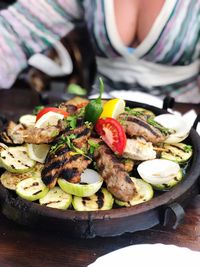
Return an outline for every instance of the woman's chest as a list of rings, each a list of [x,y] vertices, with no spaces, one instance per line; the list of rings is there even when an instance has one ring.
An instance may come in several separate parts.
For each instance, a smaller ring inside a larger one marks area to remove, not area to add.
[[[134,56],[140,58],[144,58],[150,61],[168,64],[179,64],[181,65],[188,64],[196,59],[200,52],[200,45],[199,47],[200,38],[199,34],[200,28],[199,22],[200,16],[200,0],[155,0],[151,1],[147,0],[138,0],[142,5],[138,4],[137,0],[84,0],[85,19],[93,42],[96,55],[102,57],[107,57],[112,58],[124,56],[129,57],[134,50]],[[136,48],[131,50],[131,46]],[[120,23],[119,19],[123,19]]]
[[[136,46],[143,41],[148,34],[154,22],[158,16],[166,0],[155,0],[151,1],[147,0],[113,0],[114,12],[114,17],[117,31],[121,40],[124,45],[129,46]]]

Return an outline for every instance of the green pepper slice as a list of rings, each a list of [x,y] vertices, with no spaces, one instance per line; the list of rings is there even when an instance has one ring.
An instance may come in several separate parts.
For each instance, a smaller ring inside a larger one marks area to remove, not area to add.
[[[103,107],[101,99],[102,95],[102,94],[104,91],[104,84],[101,78],[99,78],[100,86],[100,94],[98,98],[90,101],[86,107],[85,108],[85,120],[91,122],[95,124],[97,120],[100,116],[103,110]]]

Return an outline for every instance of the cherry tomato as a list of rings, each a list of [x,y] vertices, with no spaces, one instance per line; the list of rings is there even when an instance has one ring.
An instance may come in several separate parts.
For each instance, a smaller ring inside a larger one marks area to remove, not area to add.
[[[100,135],[105,143],[111,148],[113,152],[117,152],[120,155],[122,155],[126,145],[126,135],[124,130],[122,126],[116,119],[112,118],[102,118],[98,119],[96,124],[95,127],[96,132]]]
[[[40,119],[43,115],[51,111],[52,112],[58,113],[64,115],[64,117],[66,117],[70,114],[65,111],[61,109],[54,107],[47,107],[45,108],[44,108],[37,114],[36,121]]]

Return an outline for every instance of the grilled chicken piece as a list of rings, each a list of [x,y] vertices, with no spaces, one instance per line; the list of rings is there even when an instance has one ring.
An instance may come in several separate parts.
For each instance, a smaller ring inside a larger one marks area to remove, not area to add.
[[[65,179],[70,182],[76,183],[80,182],[80,177],[82,173],[87,167],[91,163],[91,159],[81,154],[79,154],[73,151],[73,148],[70,148],[67,143],[63,143],[59,144],[65,137],[73,134],[77,137],[71,140],[72,144],[77,148],[83,151],[87,152],[88,146],[88,140],[92,130],[85,125],[81,126],[76,128],[77,129],[67,131],[60,136],[60,140],[57,138],[56,140],[58,149],[54,152],[50,151],[47,156],[44,167],[42,173],[42,179],[45,184],[50,188],[54,187],[57,181],[57,178],[61,178]],[[55,146],[55,141],[54,144]]]
[[[65,126],[65,123],[59,123],[58,125],[54,126],[48,126],[44,128],[42,128],[28,127],[23,133],[24,141],[25,143],[38,144],[50,143],[59,135],[60,131],[62,131]]]
[[[23,144],[24,142],[23,133],[25,129],[23,125],[21,124],[16,124],[15,122],[11,121],[9,121],[6,129],[6,132],[4,132],[4,135],[6,135],[10,138],[12,143],[15,144]]]
[[[61,121],[55,126],[50,126],[43,128],[38,128],[31,126],[26,128],[21,124],[16,124],[15,122],[11,121],[10,121],[5,131],[1,133],[1,137],[2,141],[8,144],[18,144],[29,143],[36,144],[47,143],[51,143],[60,132],[61,131],[65,129],[66,125],[65,121]]]
[[[151,142],[146,142],[146,140],[142,138],[139,137],[135,139],[127,139],[126,146],[123,155],[123,157],[128,158],[135,160],[146,160],[155,159],[156,157],[156,153]]]
[[[103,178],[106,183],[107,187],[108,190],[118,199],[122,201],[130,201],[137,192],[134,184],[125,169],[124,165],[105,144],[99,143],[100,145],[99,147],[95,149],[94,155],[94,159],[96,162],[97,167],[100,174]]]
[[[138,117],[133,115],[129,115],[125,113],[123,113],[119,115],[117,119],[120,121],[126,132],[128,136],[133,137],[140,136],[138,137],[142,137],[147,141],[151,141],[149,142],[156,143],[163,142],[166,138],[166,136],[161,133],[158,129],[149,124],[144,120]]]

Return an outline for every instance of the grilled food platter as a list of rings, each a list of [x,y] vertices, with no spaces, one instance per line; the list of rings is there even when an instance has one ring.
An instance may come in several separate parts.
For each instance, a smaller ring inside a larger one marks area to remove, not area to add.
[[[28,114],[20,117],[18,122],[8,122],[1,131],[0,157],[1,173],[0,197],[1,201],[1,210],[5,216],[20,224],[35,228],[62,231],[71,236],[90,238],[97,236],[113,236],[145,229],[161,224],[167,225],[175,228],[184,217],[184,208],[192,197],[198,193],[198,178],[200,174],[200,141],[199,135],[183,119],[158,108],[148,105],[121,99],[102,100],[100,98],[93,100],[79,98],[71,99],[60,104],[56,107],[43,107],[36,115]]]

